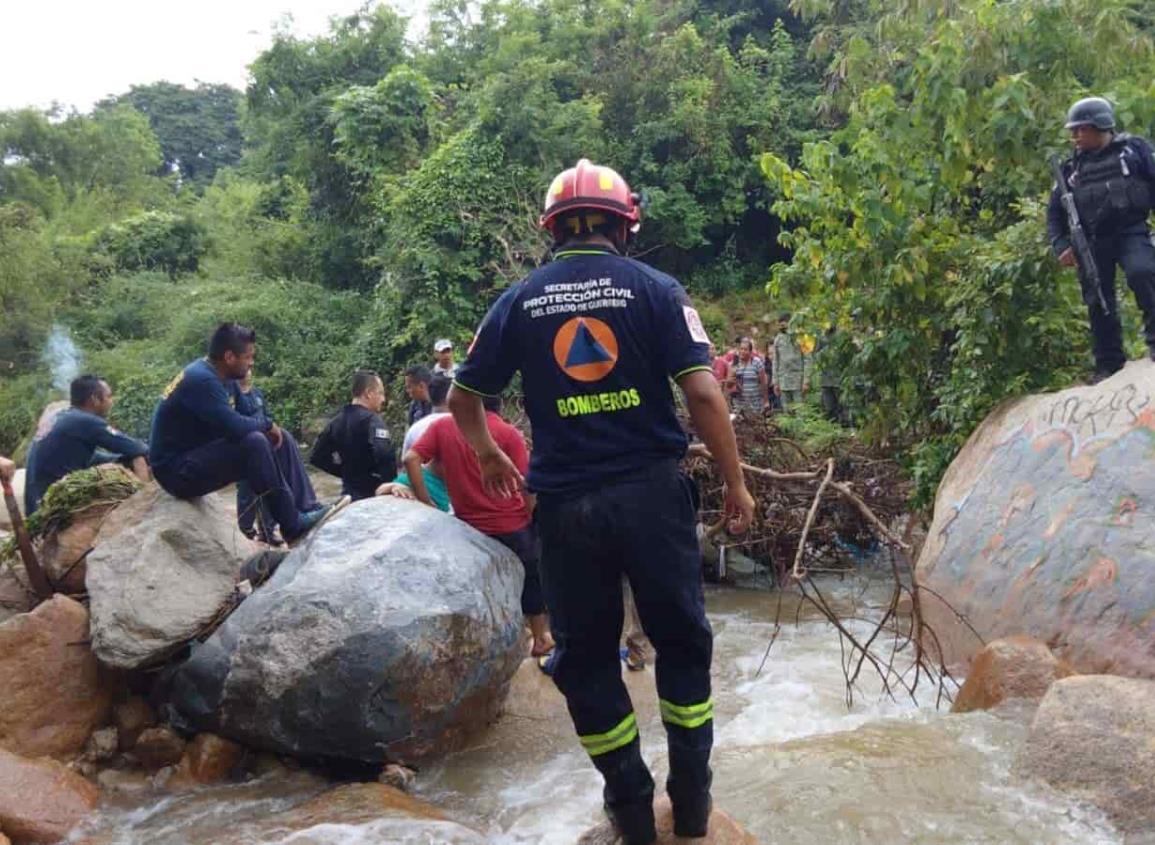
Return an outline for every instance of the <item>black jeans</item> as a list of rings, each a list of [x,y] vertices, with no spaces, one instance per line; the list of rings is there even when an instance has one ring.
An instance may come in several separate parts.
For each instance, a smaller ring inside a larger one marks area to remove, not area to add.
[[[525,576],[521,597],[521,607],[523,614],[530,616],[546,612],[546,606],[543,596],[539,571],[540,557],[540,543],[534,526],[531,522],[527,527],[512,533],[490,535],[515,553],[523,565]]]
[[[632,704],[621,677],[619,643],[623,622],[622,575],[628,578],[645,632],[654,646],[657,688],[669,746],[670,776],[666,786],[676,811],[708,796],[713,729],[710,679],[712,632],[705,613],[700,554],[696,536],[696,497],[693,482],[681,474],[676,461],[664,461],[581,494],[539,494],[538,517],[542,541],[542,580],[558,650],[553,677],[565,698],[579,738],[606,781],[605,799],[611,810],[651,803],[654,783],[642,759]]]
[[[1116,265],[1120,266],[1142,312],[1145,338],[1149,349],[1155,354],[1155,247],[1152,243],[1150,234],[1144,229],[1112,235],[1097,235],[1093,241],[1092,250],[1101,280],[1103,293],[1110,310],[1110,314],[1105,314],[1094,290],[1084,289],[1083,295],[1089,311],[1092,345],[1096,371],[1103,373],[1112,373],[1123,367],[1126,362],[1119,315],[1115,282]]]
[[[300,533],[299,512],[275,456],[287,446],[275,451],[264,433],[253,432],[238,440],[216,440],[185,453],[163,465],[153,467],[153,473],[162,488],[176,498],[189,499],[205,495],[238,481],[247,481],[252,491],[264,500],[286,539],[292,539]]]

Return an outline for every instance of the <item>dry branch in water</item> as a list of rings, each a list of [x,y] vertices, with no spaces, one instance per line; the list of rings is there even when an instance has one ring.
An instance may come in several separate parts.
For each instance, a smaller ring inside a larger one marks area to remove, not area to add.
[[[951,700],[957,684],[942,660],[937,635],[923,618],[910,555],[911,545],[886,527],[904,514],[908,488],[895,462],[855,450],[857,444],[841,444],[841,453],[811,457],[801,445],[774,432],[772,420],[755,419],[736,422],[745,475],[758,507],[750,533],[740,538],[725,536],[726,520],[719,518],[705,531],[705,539],[725,548],[739,548],[768,561],[779,588],[773,629],[760,672],[781,629],[783,593],[793,588],[838,631],[848,709],[852,704],[864,667],[869,666],[880,680],[883,694],[894,701],[901,692],[917,704],[920,687],[933,689],[936,707]],[[864,620],[853,607],[849,613],[829,598],[811,576],[815,572],[848,572],[854,565],[847,561],[855,551],[877,546],[886,548],[893,584],[880,617]],[[721,481],[708,451],[700,444],[690,448],[688,468],[702,487],[704,513],[721,513]],[[777,471],[758,463],[775,463],[785,468]],[[806,566],[807,557],[817,558],[819,565]],[[789,571],[783,562],[794,561]]]

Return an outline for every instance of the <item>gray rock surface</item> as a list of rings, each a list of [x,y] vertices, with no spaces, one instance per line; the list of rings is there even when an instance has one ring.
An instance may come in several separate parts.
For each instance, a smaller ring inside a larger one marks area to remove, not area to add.
[[[947,605],[962,613],[986,641],[1021,633],[1041,640],[1080,673],[1105,673],[1155,678],[1155,471],[1150,452],[1155,435],[1155,361],[1131,361],[1123,370],[1097,385],[1071,388],[1058,393],[1025,397],[999,406],[976,430],[946,473],[937,493],[933,523],[917,563],[916,578],[924,588],[921,605],[950,665],[968,662],[982,645]]]
[[[1038,708],[1025,743],[1015,764],[1020,774],[1038,778],[1099,806],[1125,834],[1144,836],[1155,834],[1155,681],[1094,675],[1066,678],[1053,683]]]
[[[378,762],[415,759],[453,749],[496,716],[523,653],[523,624],[519,600],[523,575],[519,561],[505,547],[446,514],[414,502],[385,497],[355,502],[289,555],[266,584],[255,591],[169,680],[173,714],[189,728],[217,733],[248,745],[296,755]]]
[[[220,493],[189,501],[175,499],[152,483],[119,505],[105,520],[87,561],[86,586],[90,597],[92,648],[101,661],[116,668],[133,669],[161,661],[210,623],[232,591],[239,568],[254,547],[236,528],[235,517]]]

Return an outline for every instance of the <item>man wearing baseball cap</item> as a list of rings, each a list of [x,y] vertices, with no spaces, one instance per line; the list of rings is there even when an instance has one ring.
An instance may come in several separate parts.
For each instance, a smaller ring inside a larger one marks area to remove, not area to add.
[[[436,362],[432,370],[433,375],[441,374],[452,379],[456,374],[458,367],[454,360],[452,341],[443,338],[436,341],[434,345],[435,358]]]

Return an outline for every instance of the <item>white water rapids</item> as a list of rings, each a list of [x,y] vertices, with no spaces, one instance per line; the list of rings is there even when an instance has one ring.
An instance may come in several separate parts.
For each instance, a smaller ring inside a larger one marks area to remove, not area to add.
[[[760,675],[757,671],[773,628],[775,596],[761,591],[710,589],[707,601],[715,631],[714,690],[716,725],[714,800],[766,845],[805,843],[1114,843],[1122,840],[1098,811],[1010,774],[1014,753],[1026,730],[1022,720],[984,714],[953,715],[933,709],[933,691],[925,688],[923,705],[880,699],[877,680],[867,677],[848,712],[837,635],[820,617],[804,609],[797,625],[793,606],[783,613],[783,628]],[[421,770],[414,792],[497,845],[572,845],[582,832],[600,820],[600,783],[558,706],[549,718],[523,714],[508,718],[469,749]],[[202,843],[266,842],[287,845],[362,845],[454,842],[427,825],[385,820],[363,825],[330,824],[269,840],[244,836],[245,825],[316,794],[322,786],[314,776],[297,773],[175,796],[122,798],[105,809],[92,832],[111,845],[198,845]],[[644,746],[660,790],[665,775],[664,736],[652,700],[653,668],[626,678],[638,707]],[[882,602],[883,587],[852,579],[824,585],[843,607]]]

